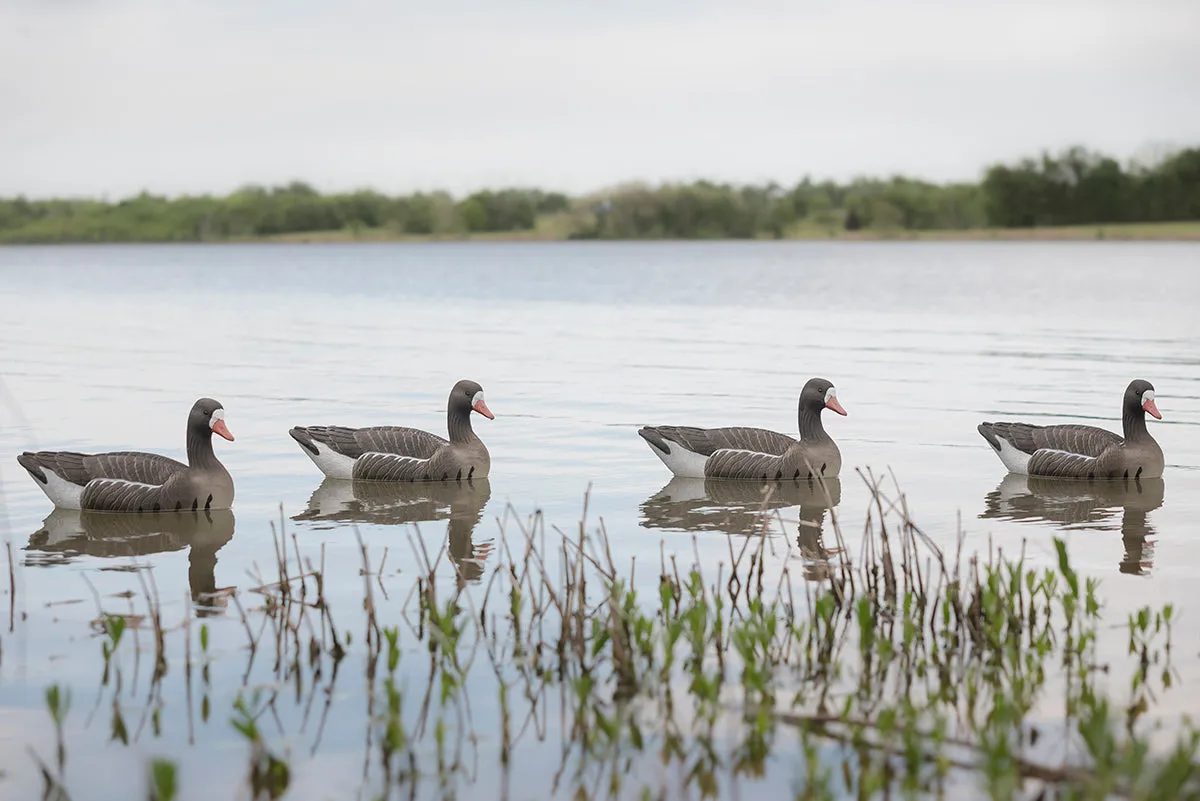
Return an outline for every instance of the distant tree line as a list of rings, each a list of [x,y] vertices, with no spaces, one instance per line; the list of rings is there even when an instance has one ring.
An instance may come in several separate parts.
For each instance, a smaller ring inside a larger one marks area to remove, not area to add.
[[[1044,154],[1039,160],[1027,159],[1014,166],[996,165],[987,170],[981,186],[985,215],[989,225],[1003,227],[1056,226],[1096,223],[1184,221],[1200,219],[1200,147],[1179,151],[1153,166],[1135,166],[1126,170],[1114,159],[1079,148],[1072,148],[1056,159]]]
[[[295,182],[278,188],[247,186],[225,197],[187,196],[171,199],[146,193],[115,203],[86,200],[0,200],[0,242],[215,241],[295,233],[386,228],[399,235],[518,231],[533,229],[539,216],[567,211],[571,202],[565,194],[521,189],[478,192],[457,203],[444,191],[391,197],[369,190],[340,194],[321,194],[305,183]]]
[[[391,236],[494,234],[540,231],[549,238],[609,239],[782,238],[804,227],[828,230],[932,230],[1200,220],[1200,148],[1180,150],[1151,165],[1122,166],[1112,158],[1076,147],[1057,155],[988,167],[980,183],[937,184],[901,177],[856,180],[847,184],[804,180],[794,186],[735,186],[704,181],[656,186],[628,185],[582,197],[525,188],[480,191],[458,200],[443,191],[393,197],[369,190],[325,195],[300,182],[272,188],[249,186],[224,197],[202,196],[163,197],[145,193],[121,201],[0,199],[0,242],[216,241],[333,231],[378,232]]]

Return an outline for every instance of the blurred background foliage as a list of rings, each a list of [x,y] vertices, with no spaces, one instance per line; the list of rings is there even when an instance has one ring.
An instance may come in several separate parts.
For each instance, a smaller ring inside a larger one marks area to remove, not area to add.
[[[582,196],[525,188],[480,191],[458,200],[443,191],[392,197],[370,190],[324,195],[301,181],[278,187],[246,186],[223,198],[207,195],[170,198],[145,193],[117,202],[83,199],[0,199],[0,242],[20,243],[171,241],[213,241],[296,237],[336,231],[341,239],[497,236],[556,239],[735,239],[838,235],[845,231],[957,231],[990,228],[1023,228],[1122,223],[1200,221],[1200,147],[1164,153],[1153,162],[1122,165],[1110,157],[1075,146],[1061,153],[988,167],[979,183],[936,184],[899,176],[884,180],[863,178],[847,183],[802,181],[795,185],[738,186],[704,181],[660,185],[628,184]]]

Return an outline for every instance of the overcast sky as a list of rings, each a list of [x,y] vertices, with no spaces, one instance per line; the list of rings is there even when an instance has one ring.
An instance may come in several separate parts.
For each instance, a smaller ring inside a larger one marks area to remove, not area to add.
[[[1200,0],[915,0],[876,2],[706,2],[702,0],[520,0],[404,2],[377,0],[0,0],[0,194],[125,196],[145,189],[168,194],[229,191],[241,184],[306,180],[324,191],[368,186],[392,193],[443,187],[457,193],[484,186],[531,185],[580,192],[630,180],[716,179],[740,182],[902,173],[934,180],[977,179],[984,164],[1080,143],[1126,158],[1165,144],[1200,145]]]

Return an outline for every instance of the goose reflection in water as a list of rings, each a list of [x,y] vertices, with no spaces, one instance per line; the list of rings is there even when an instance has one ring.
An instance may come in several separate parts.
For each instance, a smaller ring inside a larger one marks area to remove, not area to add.
[[[484,564],[494,545],[490,539],[476,545],[472,537],[490,497],[490,484],[487,478],[454,481],[397,482],[358,481],[326,478],[313,492],[306,510],[292,517],[296,521],[331,523],[325,529],[348,524],[396,525],[447,520],[448,552],[461,581],[479,582],[484,572]]]
[[[777,531],[781,518],[789,537],[794,524],[797,545],[804,560],[806,578],[816,581],[830,577],[829,557],[839,552],[838,548],[827,548],[823,541],[826,511],[840,503],[840,478],[764,482],[676,477],[641,504],[641,526],[645,528],[689,532],[718,532],[740,536],[762,535]],[[784,512],[798,506],[798,525],[794,515]]]
[[[44,519],[42,528],[33,534],[25,551],[48,556],[27,558],[27,566],[44,565],[82,555],[103,558],[146,556],[188,548],[188,578],[191,595],[198,616],[216,615],[226,606],[233,587],[217,588],[215,578],[216,553],[234,536],[235,518],[231,510],[203,510],[137,515],[56,509]]]
[[[1149,513],[1163,504],[1164,484],[1162,478],[1097,481],[1069,480],[1027,476],[1009,473],[996,488],[985,496],[985,510],[979,518],[1036,523],[1050,523],[1064,529],[1106,531],[1121,530],[1125,552],[1119,564],[1119,572],[1138,575],[1148,574],[1153,565],[1153,536],[1155,531],[1149,520]]]

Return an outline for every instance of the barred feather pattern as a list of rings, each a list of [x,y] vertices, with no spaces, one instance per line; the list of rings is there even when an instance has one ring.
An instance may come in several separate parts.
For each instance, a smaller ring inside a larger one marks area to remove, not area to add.
[[[384,481],[423,481],[429,479],[429,460],[387,453],[372,452],[361,455],[355,462],[353,470],[353,478],[357,480]]]
[[[777,480],[785,477],[783,473],[784,467],[782,456],[743,450],[725,449],[716,451],[709,459],[705,467],[705,475],[712,478],[720,478],[750,480]],[[789,479],[794,477],[788,474]]]
[[[94,511],[125,512],[151,512],[170,511],[174,509],[164,509],[162,486],[118,479],[101,478],[90,481],[84,489],[81,498],[82,508]]]
[[[996,448],[995,437],[1003,438],[1020,451],[1031,455],[1040,450],[1046,449],[1089,457],[1099,457],[1107,448],[1123,443],[1123,437],[1099,427],[1080,425],[1064,425],[1042,426],[1023,423],[1004,422],[986,423],[979,425],[980,432]]]
[[[353,479],[360,480],[401,482],[422,481],[471,480],[484,471],[470,464],[455,466],[455,456],[443,450],[433,459],[424,459],[377,452],[367,453],[357,459],[354,465]]]
[[[1126,479],[1157,478],[1162,476],[1163,462],[1161,449],[1149,435],[1127,440],[1107,430],[1092,426],[1078,425],[1040,426],[1022,423],[984,423],[978,425],[979,431],[996,451],[1001,453],[1001,439],[1023,453],[1031,454],[1025,469],[1028,474],[1053,478],[1092,479]]]
[[[393,454],[428,459],[440,448],[448,444],[448,440],[428,432],[413,428],[397,426],[379,426],[363,428],[353,428],[341,426],[310,426],[292,428],[292,435],[304,444],[305,439],[322,443],[341,455],[356,459],[367,453]]]
[[[719,450],[710,457],[705,467],[706,477],[748,480],[804,480],[823,475],[836,476],[840,463],[831,472],[828,457],[823,458],[812,449],[806,449],[802,443],[796,443],[781,456],[731,449]]]
[[[666,449],[660,442],[664,440],[677,443],[693,453],[709,456],[720,450],[729,449],[778,456],[783,454],[798,441],[781,433],[759,428],[745,427],[729,427],[708,429],[683,426],[647,426],[638,431],[642,436],[661,450]]]
[[[187,465],[173,459],[155,454],[128,451],[93,454],[65,451],[42,451],[22,454],[18,460],[28,468],[30,462],[42,469],[49,470],[65,480],[81,486],[87,485],[93,479],[118,479],[145,484],[160,485],[177,472],[187,469]]]

